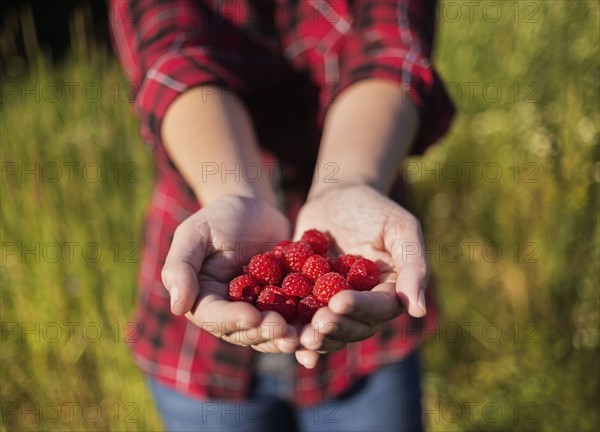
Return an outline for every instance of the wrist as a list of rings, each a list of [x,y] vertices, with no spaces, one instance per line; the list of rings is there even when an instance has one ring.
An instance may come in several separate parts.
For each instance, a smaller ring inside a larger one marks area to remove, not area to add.
[[[391,169],[383,170],[374,164],[364,160],[360,161],[356,160],[352,160],[346,156],[340,155],[335,159],[329,158],[330,152],[325,148],[320,156],[315,168],[312,185],[309,192],[309,196],[316,196],[331,190],[337,190],[344,188],[359,186],[365,186],[386,194],[391,185],[391,179],[395,178],[396,170]]]
[[[263,201],[274,207],[277,207],[277,201],[275,193],[272,188],[268,183],[254,183],[243,181],[223,181],[220,177],[217,179],[208,180],[205,182],[197,182],[191,185],[192,189],[200,203],[204,206],[222,198],[230,196],[234,196],[254,199],[258,201]]]
[[[316,183],[313,186],[310,190],[307,199],[307,201],[315,200],[331,194],[338,194],[355,191],[355,192],[364,191],[375,191],[380,193],[384,192],[374,182],[364,181],[342,181],[335,183],[324,184],[320,185]]]

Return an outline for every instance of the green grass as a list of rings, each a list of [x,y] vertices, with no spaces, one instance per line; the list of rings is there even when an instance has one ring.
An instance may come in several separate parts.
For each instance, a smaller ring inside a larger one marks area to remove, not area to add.
[[[111,85],[122,87],[125,82],[113,58],[97,53],[75,56],[64,66],[54,69],[39,61],[28,80],[17,85],[40,86],[39,104],[30,96],[22,104],[20,96],[8,97],[1,116],[3,177],[2,190],[2,332],[2,399],[3,427],[9,430],[40,430],[51,429],[74,430],[146,430],[160,427],[140,374],[132,364],[125,341],[131,328],[128,324],[134,302],[138,254],[145,207],[150,195],[153,174],[150,156],[138,137],[136,123],[129,106],[113,96]],[[53,83],[76,83],[71,101],[65,92],[59,100],[53,92],[44,97],[44,88],[51,89]],[[39,419],[18,409],[11,415],[14,406],[21,406],[40,413]],[[36,171],[40,178],[25,173],[25,169]],[[92,92],[101,88],[101,98]],[[81,93],[86,84],[89,93]],[[17,174],[9,174],[15,165]]]
[[[598,188],[600,180],[599,146],[599,10],[597,2],[520,2],[518,18],[513,3],[498,3],[502,14],[497,23],[488,1],[476,5],[471,23],[465,5],[458,21],[449,1],[442,4],[436,63],[460,109],[451,133],[423,158],[409,160],[407,174],[424,228],[443,312],[438,335],[431,337],[424,350],[424,400],[429,430],[597,430],[599,426],[599,274]],[[135,283],[144,212],[151,190],[153,173],[150,155],[139,139],[137,124],[125,99],[125,82],[113,57],[76,47],[66,64],[53,68],[39,58],[24,81],[4,80],[0,120],[2,173],[1,192],[1,377],[2,430],[145,430],[162,428],[139,371],[132,363],[125,341],[135,296]],[[66,82],[79,83],[70,102],[65,93],[55,104],[52,82],[64,88]],[[39,103],[31,95],[7,94],[7,83],[15,84],[18,90],[39,85]]]

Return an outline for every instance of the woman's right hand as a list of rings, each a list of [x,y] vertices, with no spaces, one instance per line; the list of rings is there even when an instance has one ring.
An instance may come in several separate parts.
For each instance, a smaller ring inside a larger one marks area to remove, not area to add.
[[[176,230],[162,273],[162,280],[171,297],[171,309],[175,315],[184,315],[201,328],[217,337],[234,344],[251,347],[260,352],[294,352],[298,344],[298,334],[295,328],[287,324],[281,315],[272,311],[261,312],[254,306],[244,302],[232,302],[227,299],[228,282],[238,275],[251,256],[266,250],[280,240],[290,238],[291,230],[290,223],[280,211],[262,199],[228,195],[212,202],[185,220]]]

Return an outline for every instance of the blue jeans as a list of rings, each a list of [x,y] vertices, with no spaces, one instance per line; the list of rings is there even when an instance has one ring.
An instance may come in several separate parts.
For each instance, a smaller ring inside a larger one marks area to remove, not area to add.
[[[149,378],[150,386],[166,428],[170,431],[238,431],[242,432],[295,431],[301,432],[366,431],[422,431],[421,397],[418,353],[413,353],[401,362],[387,366],[359,380],[346,392],[340,396],[307,408],[296,408],[286,402],[282,396],[290,390],[290,384],[287,380],[268,376],[254,378],[248,400],[243,402],[232,402],[194,399],[173,390]]]

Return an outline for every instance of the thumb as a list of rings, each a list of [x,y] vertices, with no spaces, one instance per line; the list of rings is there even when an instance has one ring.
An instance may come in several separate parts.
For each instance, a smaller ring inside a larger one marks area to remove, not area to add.
[[[171,309],[174,314],[178,315],[182,315],[190,311],[193,307],[199,294],[199,288],[198,275],[203,262],[207,254],[208,245],[196,231],[187,227],[184,222],[175,232],[174,237],[161,274],[163,283],[170,295],[171,299]]]
[[[396,283],[396,293],[410,315],[416,318],[424,317],[426,313],[425,290],[428,283],[428,277],[425,265],[414,263],[406,263],[398,271],[398,277]]]
[[[423,317],[426,313],[425,290],[429,281],[429,268],[426,257],[424,245],[420,235],[420,231],[416,231],[412,236],[411,234],[412,239],[401,239],[396,239],[391,248],[392,259],[397,273],[396,288],[396,292],[400,300],[410,315],[416,318]]]

